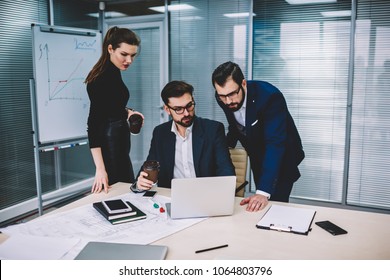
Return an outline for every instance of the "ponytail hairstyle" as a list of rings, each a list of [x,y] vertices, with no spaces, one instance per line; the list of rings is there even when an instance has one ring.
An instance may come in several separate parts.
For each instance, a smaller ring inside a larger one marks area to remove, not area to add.
[[[125,28],[121,28],[114,26],[108,30],[104,38],[102,48],[102,53],[99,59],[87,76],[84,83],[89,83],[94,81],[97,77],[101,75],[105,69],[110,58],[108,50],[108,46],[111,44],[114,50],[120,47],[120,43],[125,43],[130,45],[139,46],[141,42],[140,38],[132,30]]]

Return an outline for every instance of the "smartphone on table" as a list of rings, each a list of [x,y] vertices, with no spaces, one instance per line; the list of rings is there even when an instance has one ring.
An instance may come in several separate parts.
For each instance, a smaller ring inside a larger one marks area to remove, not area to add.
[[[106,200],[102,201],[102,203],[110,215],[111,214],[115,214],[128,212],[132,211],[132,208],[122,199],[115,199],[113,200]]]
[[[323,221],[315,222],[316,226],[317,225],[328,232],[333,235],[336,235],[347,234],[348,232],[342,228],[327,220],[325,221]]]
[[[154,197],[157,192],[158,191],[153,191],[150,190],[146,191],[143,195],[143,197],[147,197],[151,198]]]

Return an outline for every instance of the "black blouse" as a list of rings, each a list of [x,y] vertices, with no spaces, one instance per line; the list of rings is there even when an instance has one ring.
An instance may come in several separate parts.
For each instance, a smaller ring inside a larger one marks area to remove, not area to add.
[[[102,139],[101,133],[103,125],[107,123],[110,120],[118,120],[127,118],[127,111],[125,108],[129,99],[129,91],[124,83],[119,69],[110,61],[109,61],[105,70],[97,79],[92,82],[87,84],[87,90],[90,101],[90,108],[87,125],[88,125],[88,136],[90,148],[101,147]]]

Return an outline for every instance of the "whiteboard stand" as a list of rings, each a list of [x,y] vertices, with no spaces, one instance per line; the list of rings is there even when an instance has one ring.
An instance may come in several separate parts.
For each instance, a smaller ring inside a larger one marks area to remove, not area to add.
[[[39,144],[37,130],[38,132],[37,124],[38,126],[37,119],[35,97],[35,90],[34,81],[35,80],[31,79],[29,80],[30,90],[31,105],[32,111],[31,109],[32,115],[32,133],[33,137],[34,155],[35,168],[36,180],[36,184],[38,204],[38,210],[40,217],[43,213],[42,189],[41,182],[40,160],[39,158]]]
[[[35,82],[33,78],[29,80],[30,87],[30,91],[32,114],[32,129],[34,152],[34,160],[35,166],[36,184],[38,204],[38,209],[39,215],[43,215],[43,205],[42,182],[41,178],[40,157],[40,152],[54,152],[55,185],[57,190],[61,189],[62,184],[61,173],[61,157],[59,151],[60,150],[88,144],[87,138],[83,139],[74,140],[66,143],[58,144],[52,144],[40,145],[39,137],[38,122],[36,102],[35,87]]]
[[[55,177],[56,187],[57,191],[62,185],[61,174],[60,169],[61,171],[61,164],[60,155],[58,151],[59,150],[55,150],[54,153],[54,157],[55,173]]]
[[[67,27],[35,24],[31,24],[33,53],[33,63],[34,77],[30,81],[30,90],[32,114],[32,128],[37,195],[39,215],[43,214],[44,201],[49,203],[51,195],[42,194],[42,177],[40,161],[40,152],[46,152],[53,151],[54,158],[55,186],[60,195],[70,195],[61,191],[62,183],[61,173],[62,171],[61,154],[58,150],[86,144],[85,123],[79,120],[88,118],[89,100],[84,82],[85,78],[100,57],[102,41],[102,31]],[[69,190],[85,187],[92,179],[88,179],[68,186]]]

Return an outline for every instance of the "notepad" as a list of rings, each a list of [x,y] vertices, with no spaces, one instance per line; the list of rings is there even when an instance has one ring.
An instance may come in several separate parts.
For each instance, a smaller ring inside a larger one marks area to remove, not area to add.
[[[112,224],[117,224],[134,221],[142,219],[144,219],[148,216],[145,213],[128,201],[125,202],[134,210],[132,212],[128,212],[120,214],[109,214],[103,205],[102,202],[96,202],[92,204],[94,208],[95,209]]]
[[[310,231],[312,222],[317,211],[311,209],[288,206],[277,205],[273,204],[267,211],[264,215],[256,225],[257,228],[264,229],[288,232],[299,234],[308,235],[309,231]]]

